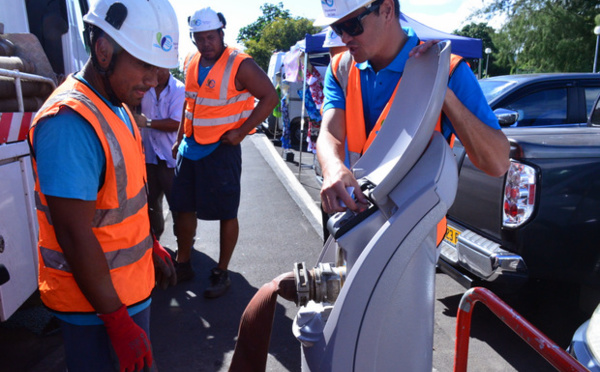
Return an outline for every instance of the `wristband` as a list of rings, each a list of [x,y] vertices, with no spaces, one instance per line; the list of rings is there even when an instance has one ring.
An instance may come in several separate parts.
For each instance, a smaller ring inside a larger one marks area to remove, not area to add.
[[[146,127],[151,128],[152,120],[152,119],[147,118],[146,121]]]

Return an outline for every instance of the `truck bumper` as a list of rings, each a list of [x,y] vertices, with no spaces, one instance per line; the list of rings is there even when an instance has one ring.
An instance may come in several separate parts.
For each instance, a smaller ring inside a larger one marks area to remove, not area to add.
[[[525,282],[528,277],[526,264],[521,256],[505,250],[499,244],[461,226],[452,221],[448,220],[448,226],[460,233],[455,245],[445,239],[441,244],[441,252],[440,259],[444,261],[439,264],[440,269],[449,274],[465,287],[470,284],[468,279],[477,279],[489,282],[505,283]],[[448,266],[458,269],[458,273],[451,270]]]

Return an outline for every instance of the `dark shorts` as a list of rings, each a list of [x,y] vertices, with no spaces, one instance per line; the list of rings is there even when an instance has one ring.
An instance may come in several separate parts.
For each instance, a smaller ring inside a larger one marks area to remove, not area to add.
[[[199,160],[192,160],[185,158],[178,154],[175,175],[173,182],[170,209],[175,212],[196,212],[197,218],[204,220],[224,220],[237,218],[240,200],[241,158],[241,146],[219,145],[211,154]]]

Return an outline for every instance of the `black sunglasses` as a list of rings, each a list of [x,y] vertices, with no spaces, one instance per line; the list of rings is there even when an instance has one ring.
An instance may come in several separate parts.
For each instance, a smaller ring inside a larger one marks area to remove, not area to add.
[[[330,25],[331,29],[339,36],[341,37],[343,32],[345,32],[351,36],[357,36],[363,33],[364,29],[362,25],[362,19],[370,14],[375,11],[379,9],[380,3],[372,5],[368,8],[362,13],[357,16],[340,23]]]

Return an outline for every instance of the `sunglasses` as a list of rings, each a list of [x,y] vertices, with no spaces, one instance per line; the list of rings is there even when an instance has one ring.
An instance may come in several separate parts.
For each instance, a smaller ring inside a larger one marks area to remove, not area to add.
[[[340,23],[330,25],[331,29],[339,36],[341,37],[343,32],[347,33],[350,36],[357,36],[363,33],[364,29],[361,20],[373,12],[379,9],[380,3],[377,4],[373,4],[362,13],[357,16]]]

